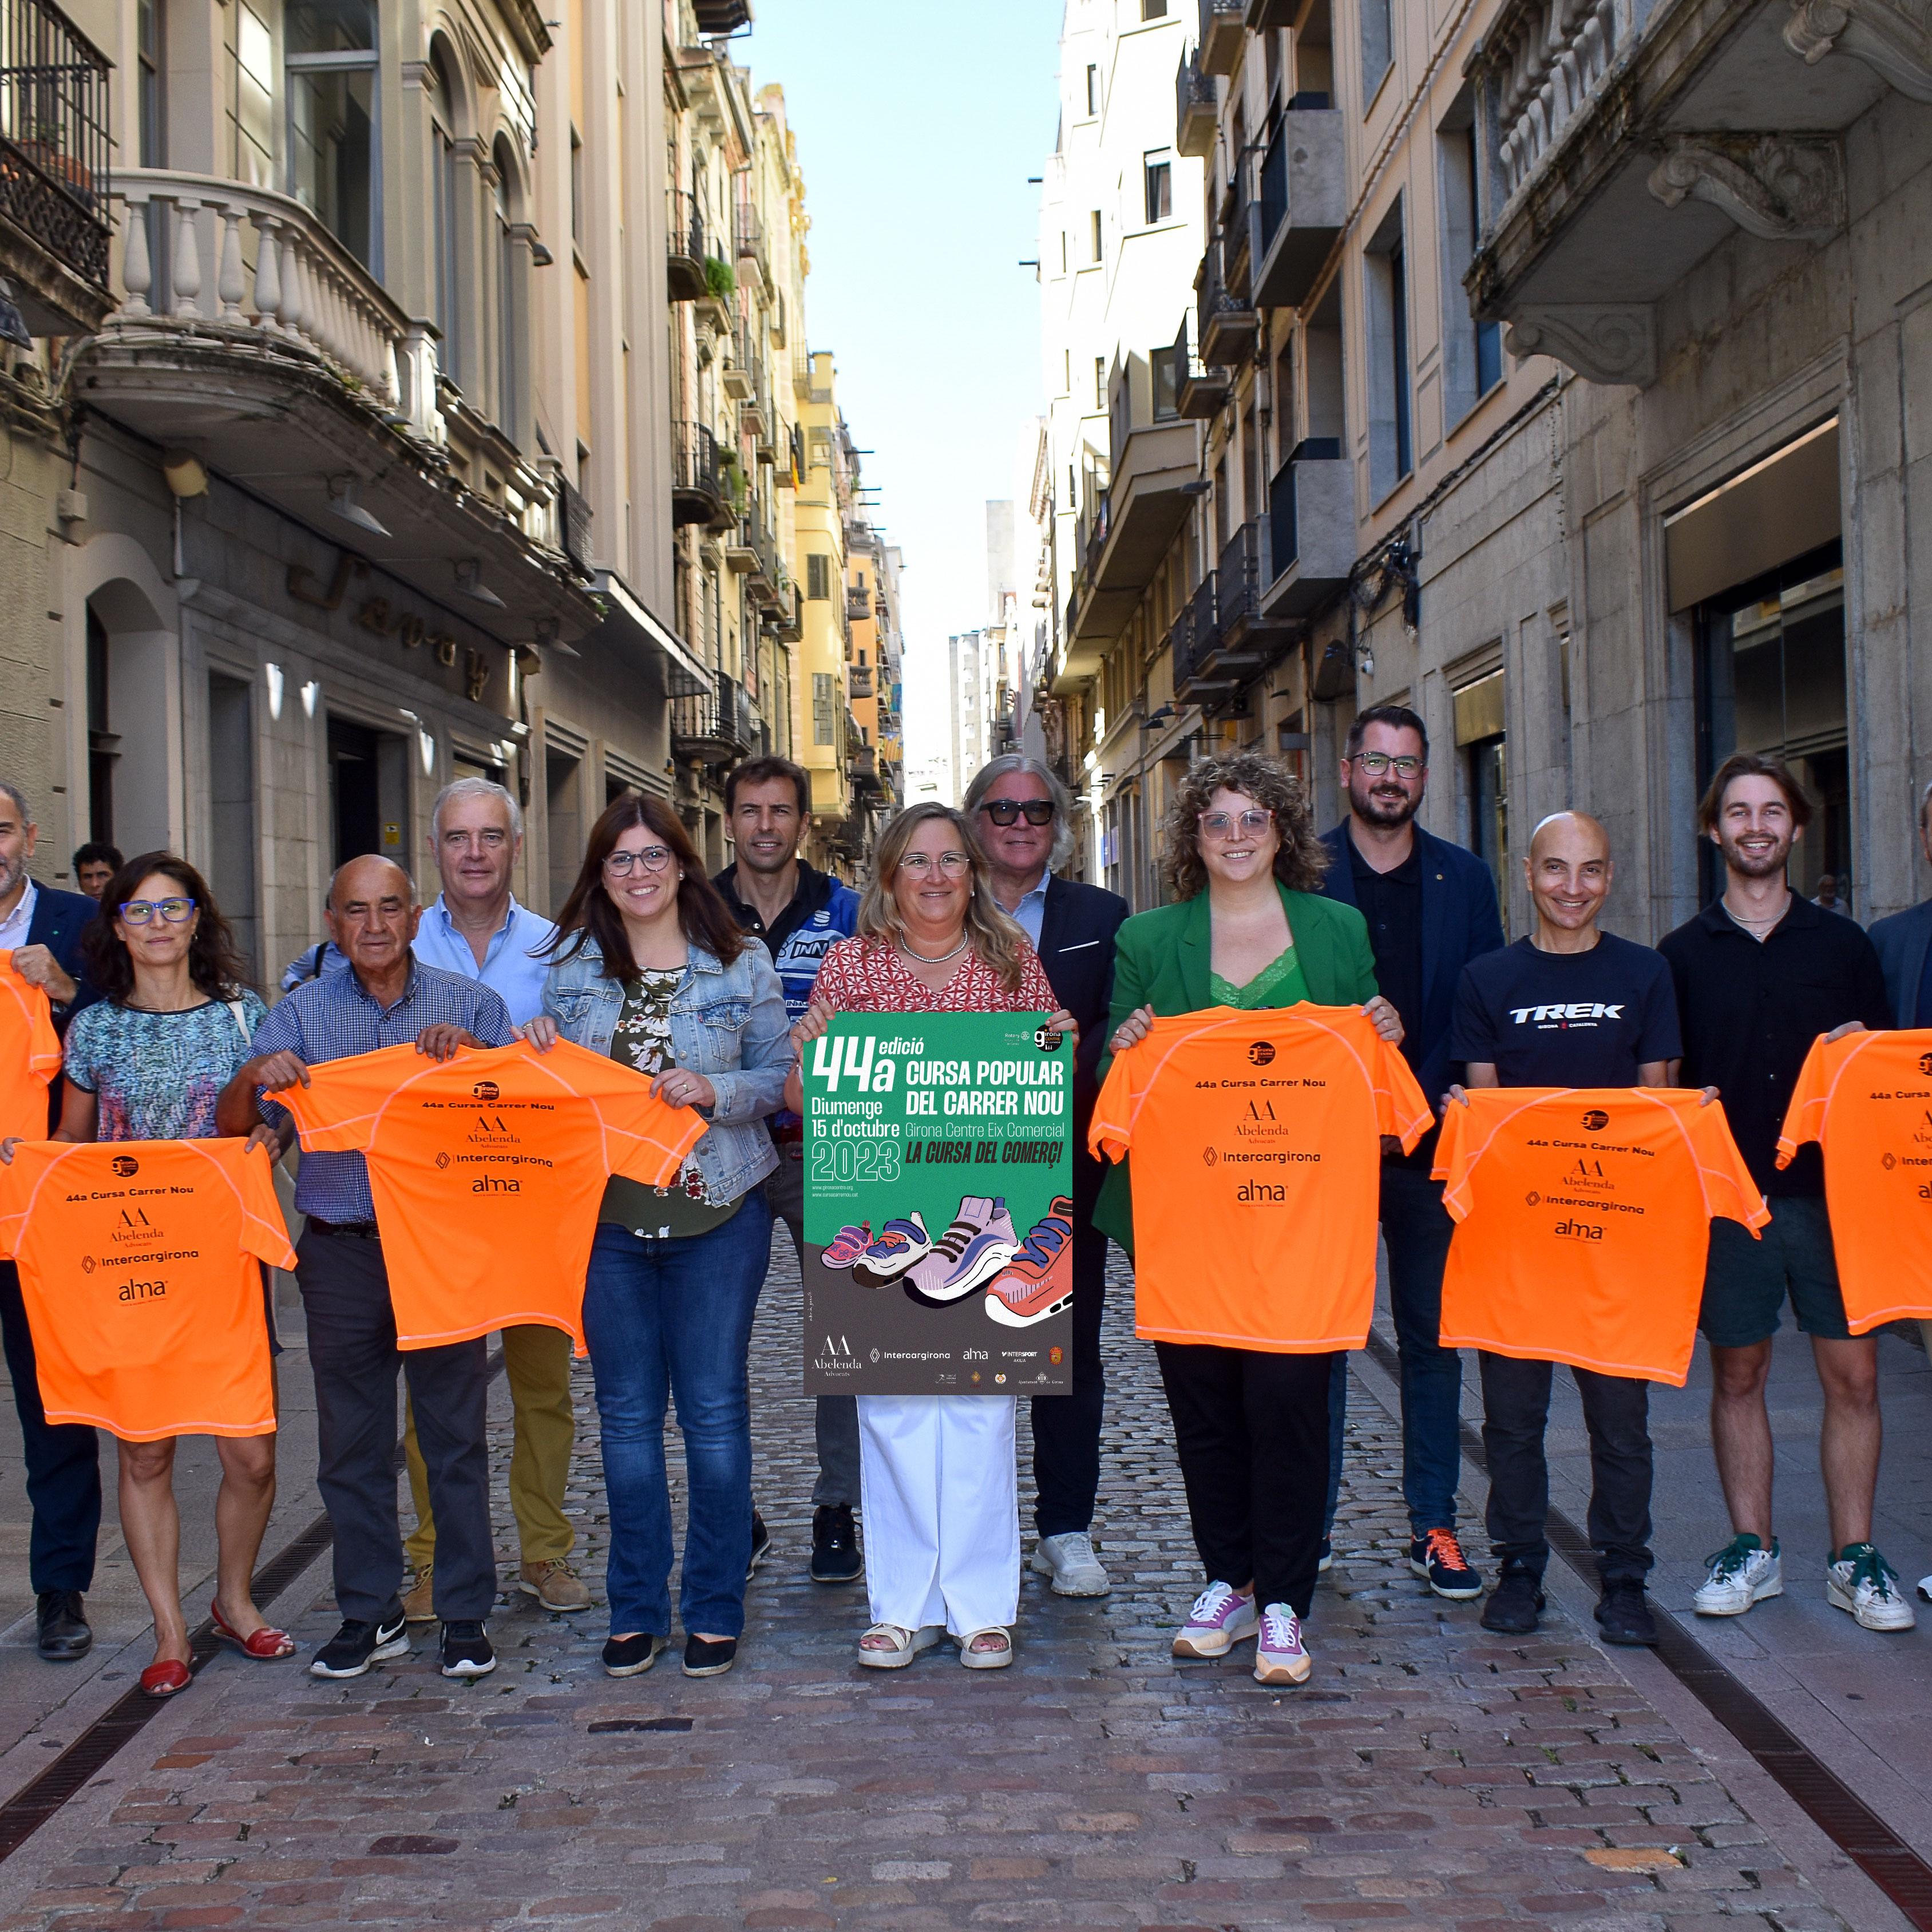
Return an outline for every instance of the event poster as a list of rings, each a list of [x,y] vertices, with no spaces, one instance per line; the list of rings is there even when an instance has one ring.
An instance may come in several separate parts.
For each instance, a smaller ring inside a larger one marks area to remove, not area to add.
[[[804,1382],[806,1393],[1012,1394],[1066,1392],[1071,1371],[1072,1052],[1071,1036],[1046,1030],[1044,1013],[842,1015],[803,1054],[805,1143]]]

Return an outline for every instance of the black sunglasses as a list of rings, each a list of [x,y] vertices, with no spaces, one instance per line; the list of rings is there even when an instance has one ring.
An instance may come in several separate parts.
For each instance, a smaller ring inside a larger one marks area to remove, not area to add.
[[[1036,800],[1022,801],[1003,800],[984,802],[979,808],[986,813],[998,826],[1011,826],[1022,814],[1029,824],[1036,826],[1044,826],[1052,820],[1055,808],[1052,800]]]

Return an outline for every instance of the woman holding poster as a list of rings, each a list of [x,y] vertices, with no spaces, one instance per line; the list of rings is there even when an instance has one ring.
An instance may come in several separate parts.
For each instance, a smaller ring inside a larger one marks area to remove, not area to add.
[[[1118,933],[1109,1054],[1121,1054],[1146,1037],[1154,1020],[1204,1010],[1361,1006],[1382,1040],[1399,1042],[1403,1030],[1393,1005],[1378,996],[1367,928],[1359,910],[1319,895],[1325,850],[1315,833],[1302,786],[1280,763],[1261,754],[1243,753],[1194,765],[1177,790],[1166,820],[1164,866],[1176,902],[1127,920]],[[1247,1636],[1258,1638],[1255,1676],[1264,1683],[1301,1682],[1311,1669],[1301,1630],[1316,1581],[1328,1474],[1328,1390],[1334,1354],[1309,1347],[1280,1324],[1262,1346],[1156,1340],[1192,1525],[1208,1580],[1173,1643],[1177,1656],[1219,1658]],[[1128,1166],[1115,1165],[1103,1181],[1094,1223],[1132,1253],[1135,1227]],[[1211,1251],[1213,1229],[1203,1218],[1203,1256]],[[1162,1181],[1198,1168],[1172,1167]]]
[[[998,1669],[1010,1664],[1021,1574],[1015,1453],[1015,1399],[1010,1395],[860,1396],[859,1400],[869,1611],[874,1622],[860,1640],[859,1662],[878,1669],[900,1668],[950,1633],[968,1669]],[[799,1052],[842,1012],[1050,1012],[1052,1027],[1071,1033],[1075,1022],[1058,1004],[1031,944],[992,897],[983,855],[967,818],[952,808],[926,802],[901,811],[880,832],[854,937],[832,946],[821,966],[808,1010],[793,1031]],[[785,1105],[802,1112],[802,1081],[794,1071]]]

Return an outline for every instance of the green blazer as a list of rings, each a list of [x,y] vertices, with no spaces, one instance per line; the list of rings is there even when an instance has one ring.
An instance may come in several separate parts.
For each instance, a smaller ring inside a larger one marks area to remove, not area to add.
[[[1109,1038],[1131,1012],[1150,1005],[1159,1017],[1181,1015],[1210,1007],[1211,940],[1208,898],[1204,894],[1130,917],[1118,929],[1108,1031]],[[1378,994],[1372,953],[1365,920],[1356,908],[1323,896],[1279,889],[1312,998],[1318,1005],[1358,1005]],[[1132,1253],[1132,1220],[1129,1162],[1109,1165],[1094,1209],[1094,1225]],[[1099,1076],[1104,1082],[1112,1055],[1102,1061]]]

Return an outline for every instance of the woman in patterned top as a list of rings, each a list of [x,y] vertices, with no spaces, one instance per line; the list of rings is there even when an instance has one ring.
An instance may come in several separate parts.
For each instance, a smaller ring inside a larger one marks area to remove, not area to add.
[[[64,1107],[55,1140],[74,1142],[213,1138],[218,1095],[250,1054],[249,1041],[266,1009],[242,981],[246,969],[206,881],[193,866],[164,851],[132,859],[115,874],[82,941],[90,978],[104,998],[76,1016],[65,1039]],[[153,1698],[170,1697],[188,1688],[190,1646],[178,1588],[180,1520],[172,1484],[176,1439],[119,1443],[119,1510],[123,1534],[154,1618],[155,1660],[141,1672],[141,1688]],[[223,1475],[215,1507],[220,1556],[212,1616],[217,1635],[258,1660],[278,1660],[294,1653],[294,1640],[266,1624],[253,1602],[251,1576],[275,1494],[275,1436],[216,1438]],[[282,1150],[273,1130],[254,1130],[275,1156]]]
[[[1010,1664],[1021,1574],[1015,1450],[1016,1400],[1010,1396],[860,1396],[859,1400],[870,1627],[860,1640],[859,1662],[874,1668],[897,1668],[950,1632],[968,1669],[995,1669]],[[964,814],[930,801],[904,809],[881,831],[855,935],[829,950],[793,1041],[800,1052],[841,1012],[1048,1012],[1052,1026],[1077,1036],[1073,1016],[1060,1009],[1030,944],[993,898],[978,839]],[[794,1071],[785,1105],[802,1112],[801,1079]]]
[[[602,1659],[610,1676],[626,1678],[650,1668],[669,1639],[674,1531],[663,1437],[668,1394],[674,1398],[684,1444],[688,1507],[679,1604],[686,1676],[713,1677],[731,1668],[743,1629],[746,1583],[759,1555],[753,1539],[748,1360],[750,1334],[770,1250],[770,1214],[761,1183],[776,1164],[765,1119],[778,1109],[792,1056],[781,986],[764,945],[742,937],[676,813],[659,800],[630,793],[614,802],[592,827],[578,880],[561,912],[542,1012],[524,1030],[540,1048],[560,1036],[647,1075],[661,1098],[697,1108],[710,1123],[673,1188],[662,1190],[615,1176],[608,1182],[587,1274],[583,1320],[596,1385],[610,1522],[606,1586],[611,1624]]]

